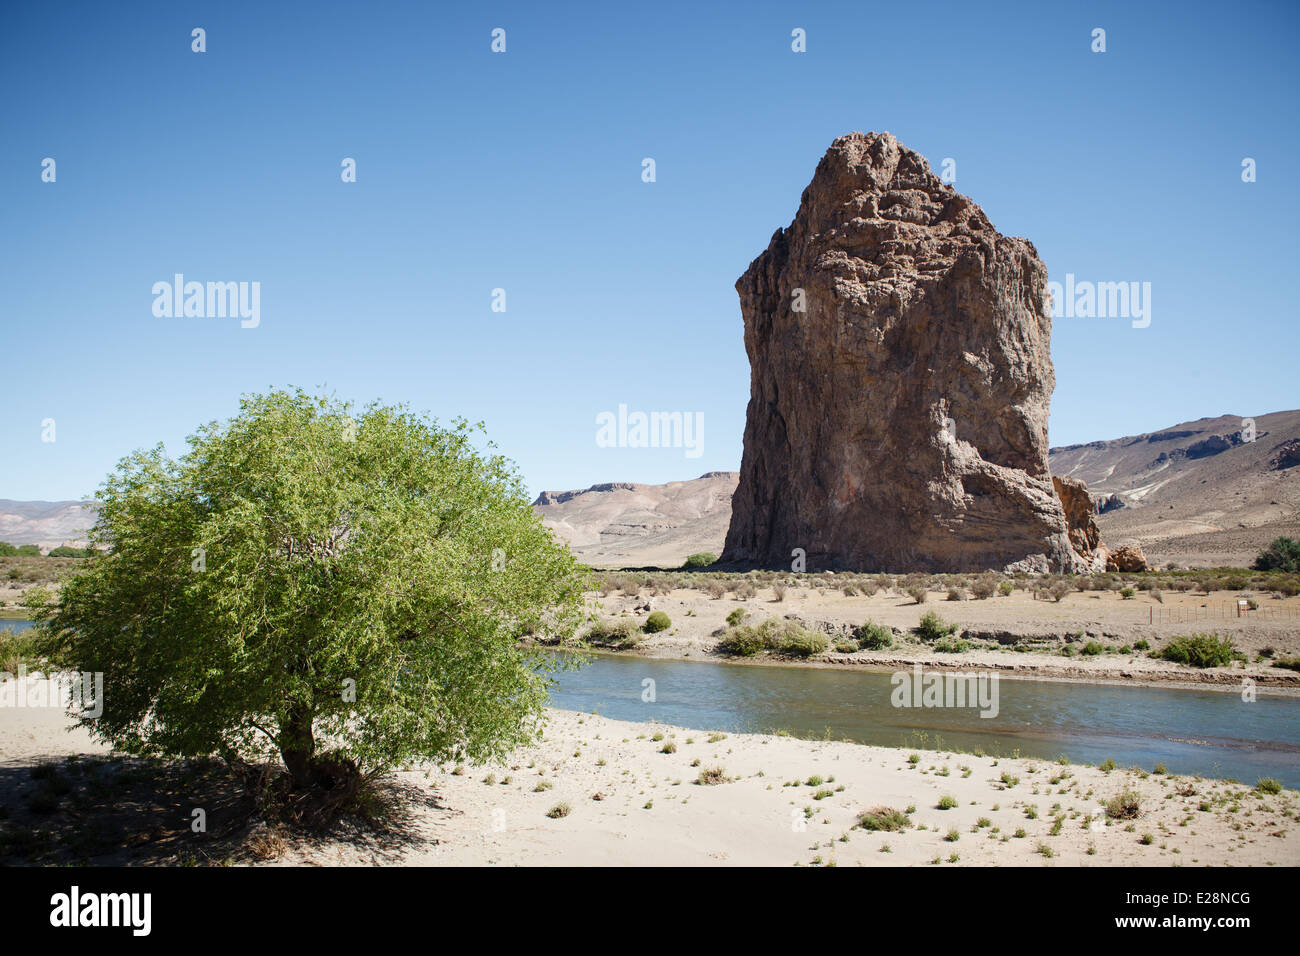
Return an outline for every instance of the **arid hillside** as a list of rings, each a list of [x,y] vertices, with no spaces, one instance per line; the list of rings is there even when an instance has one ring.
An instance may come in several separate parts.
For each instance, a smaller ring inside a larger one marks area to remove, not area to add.
[[[87,532],[95,519],[94,503],[75,501],[19,501],[0,498],[0,540],[13,544],[36,544],[45,550],[62,545],[84,546]]]
[[[1300,536],[1300,447],[1300,409],[1256,416],[1252,441],[1249,417],[1229,415],[1183,423],[1153,433],[1052,449],[1049,460],[1052,473],[1083,479],[1099,504],[1098,525],[1108,546],[1138,541],[1154,566],[1170,562],[1195,566],[1248,565],[1260,548],[1279,535]]]
[[[1153,433],[1050,449],[1051,473],[1083,479],[1099,504],[1098,523],[1107,546],[1138,542],[1154,566],[1173,562],[1181,566],[1249,565],[1260,548],[1279,535],[1300,537],[1300,428],[1300,410],[1255,416],[1253,441],[1242,416],[1230,415],[1179,424]],[[609,482],[578,491],[542,492],[533,506],[584,562],[600,567],[679,567],[687,555],[701,551],[719,554],[726,535],[738,472],[713,472],[692,480],[659,485]]]
[[[702,552],[720,554],[731,516],[731,499],[738,481],[738,472],[711,472],[692,480],[656,485],[629,483],[605,483],[581,490],[542,493],[533,504],[548,526],[556,532],[585,563],[598,567],[642,566],[676,567],[690,554]]]

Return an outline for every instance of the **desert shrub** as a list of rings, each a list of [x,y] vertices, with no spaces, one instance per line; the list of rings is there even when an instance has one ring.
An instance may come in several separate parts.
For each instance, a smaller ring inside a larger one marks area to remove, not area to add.
[[[737,656],[753,656],[764,650],[765,644],[763,636],[755,627],[739,626],[729,629],[717,647],[724,653]]]
[[[1150,597],[1158,603],[1164,603],[1163,594],[1161,590],[1154,588],[1152,588],[1150,592]]]
[[[589,644],[602,647],[610,647],[623,649],[635,646],[640,642],[641,638],[635,621],[629,618],[622,619],[610,619],[594,622],[583,636],[583,640]]]
[[[1133,789],[1127,788],[1106,802],[1106,814],[1109,819],[1126,820],[1136,819],[1140,814],[1141,798],[1139,793]]]
[[[1287,537],[1278,537],[1266,548],[1259,552],[1252,567],[1256,570],[1271,571],[1300,572],[1300,541]]]
[[[1172,638],[1166,646],[1154,655],[1162,659],[1199,668],[1205,668],[1229,665],[1234,659],[1240,656],[1230,639],[1211,634],[1195,634]]]
[[[688,556],[682,566],[685,569],[692,569],[710,566],[717,562],[717,556],[711,553],[701,552]]]
[[[646,633],[656,633],[665,630],[671,626],[671,621],[668,615],[662,611],[653,611],[648,615],[644,624],[643,629]]]
[[[982,600],[990,598],[995,592],[998,586],[997,582],[992,577],[979,577],[971,584],[971,592],[975,599]]]
[[[869,581],[860,585],[861,592],[868,597],[873,597],[879,590],[878,585],[873,581]]]
[[[854,631],[854,637],[862,649],[873,650],[887,649],[893,645],[893,630],[887,626],[868,621],[857,627]]]
[[[968,641],[951,636],[939,639],[934,645],[934,649],[939,652],[946,653],[963,653],[969,650],[971,645]]]
[[[795,656],[808,657],[823,653],[827,650],[829,643],[827,636],[818,633],[800,628],[794,628],[786,631],[782,638],[779,650],[783,653]]]
[[[1063,581],[1058,581],[1048,589],[1048,593],[1057,604],[1069,593],[1072,588],[1069,582]]]
[[[740,624],[748,615],[748,611],[743,608],[735,608],[727,615],[726,620],[727,624],[733,627]]]
[[[775,601],[780,602],[785,600],[787,589],[787,585],[782,582],[774,582],[772,586]]]
[[[1279,658],[1273,662],[1272,666],[1296,671],[1300,671],[1300,658]]]
[[[891,832],[899,831],[911,826],[910,817],[902,811],[881,806],[859,813],[858,824],[863,830]]]
[[[948,589],[946,599],[949,601],[960,601],[965,600],[965,592],[963,588],[954,586]]]
[[[926,587],[922,585],[913,585],[906,588],[906,593],[913,598],[916,604],[920,604],[925,603],[928,597],[928,592]]]
[[[1002,596],[1009,596],[1013,593],[1014,587],[1013,583],[1007,580],[1003,580],[998,585],[998,593]]]
[[[957,629],[957,625],[943,621],[935,612],[927,612],[912,631],[924,641],[935,641],[953,634]]]
[[[1126,587],[1121,589],[1120,594],[1123,599],[1132,599],[1135,595],[1135,590],[1131,587]]]
[[[1150,646],[1149,642],[1144,638],[1135,642],[1133,646],[1135,650],[1141,651],[1145,651],[1149,650]]]
[[[708,595],[714,599],[721,599],[726,596],[727,590],[722,582],[715,580],[710,580],[706,586]]]
[[[720,767],[703,768],[698,773],[696,781],[697,785],[709,786],[722,784],[728,781],[724,768]]]
[[[1081,654],[1087,656],[1096,656],[1102,654],[1104,650],[1103,645],[1096,641],[1088,641],[1080,651]]]
[[[1260,778],[1256,785],[1256,789],[1261,792],[1271,794],[1277,794],[1281,792],[1283,787],[1280,781],[1274,778]]]
[[[743,581],[737,585],[734,593],[736,598],[740,600],[746,600],[754,598],[757,593],[757,589],[753,583],[749,581]]]

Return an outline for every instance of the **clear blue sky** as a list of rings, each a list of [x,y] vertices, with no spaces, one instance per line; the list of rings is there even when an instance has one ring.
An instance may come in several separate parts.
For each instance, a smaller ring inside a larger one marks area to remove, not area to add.
[[[0,326],[5,384],[0,429],[0,497],[55,499],[89,496],[124,453],[162,441],[176,454],[197,423],[234,414],[241,392],[293,384],[355,400],[402,401],[440,417],[480,418],[535,492],[614,480],[661,482],[739,466],[749,376],[734,281],[793,214],[817,161],[837,134],[887,129],[932,161],[957,160],[957,188],[976,199],[1002,233],[1030,237],[1053,276],[1152,282],[1152,325],[1135,330],[1127,319],[1058,319],[1054,331],[1053,445],[1116,437],[1220,413],[1252,415],[1298,406],[1296,272],[1300,259],[1298,6],[1293,3],[754,4],[520,5],[96,3],[5,4],[0,17]],[[155,318],[151,286],[180,272],[189,279],[261,282],[261,327],[241,330],[237,320]],[[618,407],[704,413],[704,450],[597,448],[595,416]],[[357,159],[358,182],[340,182],[342,158]],[[207,53],[191,53],[191,28],[207,30]],[[492,28],[507,30],[507,53],[489,51]],[[1093,27],[1107,30],[1107,53],[1089,51]],[[491,312],[491,289],[506,288],[508,312]],[[657,160],[657,183],[641,182],[642,157]],[[1241,159],[1257,160],[1258,182],[1241,182]],[[793,28],[807,30],[807,53],[790,52]],[[57,182],[41,182],[42,158],[57,160]],[[56,442],[40,441],[44,418],[56,420]]]

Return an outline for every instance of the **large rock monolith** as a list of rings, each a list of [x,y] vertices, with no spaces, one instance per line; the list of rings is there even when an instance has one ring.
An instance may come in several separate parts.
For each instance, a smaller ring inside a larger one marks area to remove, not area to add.
[[[935,177],[925,159],[887,133],[853,134],[836,139],[819,164],[791,226],[781,229],[738,281],[751,379],[741,473],[722,561],[741,566],[790,567],[802,552],[808,570],[967,571],[990,569],[1080,571],[1098,568],[1105,558],[1076,551],[1048,470],[1047,423],[1054,378],[1049,352],[1051,322],[1046,269],[1029,240],[1001,236],[978,206]]]

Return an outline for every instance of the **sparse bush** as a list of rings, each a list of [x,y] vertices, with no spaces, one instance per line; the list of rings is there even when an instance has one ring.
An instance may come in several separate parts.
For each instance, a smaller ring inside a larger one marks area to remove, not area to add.
[[[994,594],[997,589],[998,585],[995,579],[986,576],[978,578],[971,584],[971,592],[975,599],[980,600],[984,600],[989,598]]]
[[[1009,596],[1013,593],[1014,587],[1013,583],[1008,580],[1003,580],[998,585],[998,593],[1002,596]]]
[[[592,646],[626,649],[636,646],[640,642],[641,637],[635,621],[629,618],[622,619],[610,619],[594,622],[583,636],[584,641]]]
[[[740,624],[748,615],[748,611],[743,608],[735,608],[727,615],[726,620],[727,624],[734,627]]]
[[[1096,656],[1102,654],[1104,650],[1104,646],[1098,642],[1094,641],[1088,641],[1080,651],[1083,656]]]
[[[829,644],[828,638],[821,634],[799,628],[794,628],[787,631],[783,636],[780,647],[781,652],[790,655],[804,657],[814,656],[825,652]]]
[[[1126,600],[1131,599],[1135,596],[1135,590],[1131,587],[1125,587],[1120,590],[1121,597]]]
[[[1059,603],[1071,590],[1071,585],[1065,581],[1058,581],[1048,589],[1048,593],[1055,602]]]
[[[928,597],[928,592],[925,586],[921,585],[914,585],[907,588],[906,593],[911,596],[916,604],[921,604],[925,603]]]
[[[1109,819],[1128,820],[1135,819],[1140,815],[1141,797],[1137,790],[1127,788],[1106,802],[1106,814]]]
[[[782,582],[775,582],[772,586],[775,602],[783,602],[785,599],[787,591],[787,585]]]
[[[887,626],[868,621],[857,627],[854,632],[854,637],[862,649],[873,650],[885,649],[892,646],[894,635],[892,629]]]
[[[947,592],[947,601],[960,601],[965,600],[965,591],[960,587],[954,587],[949,588]]]
[[[861,828],[868,831],[881,831],[890,832],[902,830],[912,825],[910,818],[907,814],[898,810],[880,806],[859,814],[858,823]]]
[[[934,612],[927,612],[912,631],[923,641],[936,641],[955,633],[958,625],[945,622]]]
[[[1164,648],[1153,655],[1158,658],[1199,668],[1227,666],[1236,658],[1241,656],[1229,639],[1210,634],[1195,634],[1186,636],[1172,638]]]
[[[941,653],[963,653],[969,650],[971,645],[968,641],[951,636],[937,640],[934,645],[934,650]]]
[[[695,782],[699,785],[709,786],[722,784],[728,782],[728,778],[723,767],[711,767],[700,770]]]
[[[1252,567],[1260,571],[1271,571],[1300,572],[1300,541],[1287,537],[1278,537],[1266,548],[1259,552]]]

